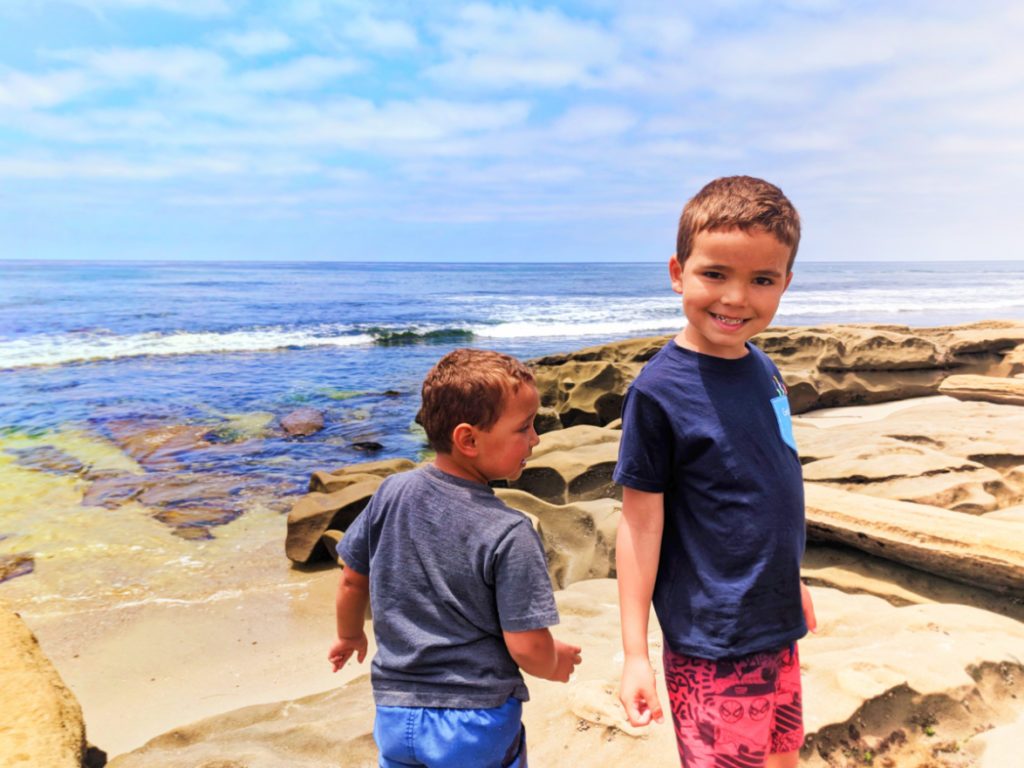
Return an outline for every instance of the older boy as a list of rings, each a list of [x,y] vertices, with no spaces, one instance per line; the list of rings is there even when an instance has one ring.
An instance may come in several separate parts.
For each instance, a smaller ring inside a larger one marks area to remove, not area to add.
[[[805,542],[802,473],[793,438],[784,383],[774,364],[748,340],[770,323],[789,284],[800,235],[798,212],[775,185],[749,177],[728,177],[708,183],[685,207],[680,220],[676,253],[669,263],[672,288],[682,295],[687,326],[650,360],[628,390],[623,411],[623,434],[615,478],[623,487],[623,507],[617,545],[617,569],[625,656],[620,697],[633,726],[662,720],[647,644],[648,617],[652,600],[664,635],[664,670],[681,761],[684,768],[795,768],[803,737],[797,640],[815,625],[813,609],[799,572]]]
[[[368,646],[362,620],[369,600],[378,651],[372,662],[371,677],[377,709],[374,731],[382,766],[479,767],[526,766],[525,733],[521,723],[522,702],[529,699],[520,669],[538,677],[565,682],[580,659],[580,648],[554,640],[547,627],[559,621],[541,542],[526,516],[502,504],[487,484],[493,480],[518,478],[538,439],[533,424],[540,403],[531,371],[516,359],[494,352],[461,348],[443,357],[428,374],[422,387],[422,406],[418,417],[437,456],[432,464],[387,478],[337,546],[344,565],[337,597],[337,638],[328,655],[337,672],[354,653],[362,663]]]

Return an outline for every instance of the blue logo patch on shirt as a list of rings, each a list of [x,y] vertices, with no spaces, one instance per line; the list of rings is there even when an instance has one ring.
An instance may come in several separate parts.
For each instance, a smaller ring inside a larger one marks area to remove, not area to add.
[[[783,394],[773,398],[770,401],[776,415],[781,437],[786,444],[796,451],[797,449],[791,421],[791,416],[790,407],[787,396]]]

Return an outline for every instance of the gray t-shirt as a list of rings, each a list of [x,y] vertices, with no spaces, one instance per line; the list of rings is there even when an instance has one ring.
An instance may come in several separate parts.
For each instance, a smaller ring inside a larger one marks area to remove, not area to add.
[[[431,464],[388,477],[344,535],[337,552],[348,567],[369,577],[374,631],[378,649],[371,666],[375,703],[384,706],[459,708],[487,708],[500,706],[511,696],[528,701],[528,693],[516,663],[507,651],[502,632],[535,630],[559,623],[542,545],[527,516],[502,504],[488,486],[448,475]]]

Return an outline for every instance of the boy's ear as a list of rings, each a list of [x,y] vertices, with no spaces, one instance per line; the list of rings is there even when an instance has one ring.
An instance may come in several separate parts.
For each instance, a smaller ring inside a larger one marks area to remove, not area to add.
[[[669,263],[669,269],[671,284],[674,291],[679,294],[683,294],[683,270],[682,266],[678,261],[676,254],[673,254]]]
[[[453,429],[452,438],[453,450],[457,451],[462,454],[473,457],[477,456],[477,447],[475,441],[475,431],[471,424],[461,423]]]

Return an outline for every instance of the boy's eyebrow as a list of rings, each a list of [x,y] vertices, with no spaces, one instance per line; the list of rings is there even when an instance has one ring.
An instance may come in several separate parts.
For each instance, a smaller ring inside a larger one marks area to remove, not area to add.
[[[706,264],[701,266],[701,270],[706,270],[725,272],[730,272],[734,271],[734,268],[728,265],[714,264]],[[781,278],[782,273],[774,269],[765,269],[761,270],[754,270],[753,273],[759,276],[765,276]]]

